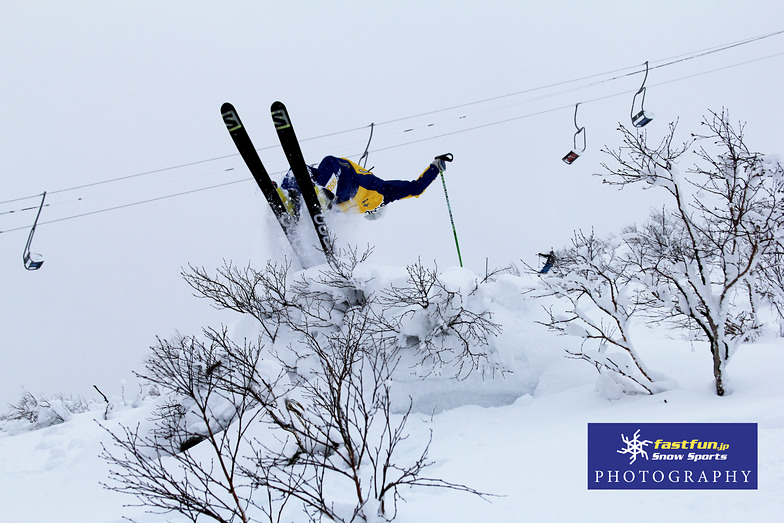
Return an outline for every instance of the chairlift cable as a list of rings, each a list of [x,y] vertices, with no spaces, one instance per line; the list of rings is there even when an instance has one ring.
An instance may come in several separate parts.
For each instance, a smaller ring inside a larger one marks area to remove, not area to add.
[[[537,91],[583,81],[631,69],[627,66],[622,68],[569,80],[562,81],[546,85],[482,99],[465,103],[390,120],[378,123],[377,125],[383,125],[403,121],[470,106]],[[784,34],[784,30],[774,32],[731,43],[696,51],[664,59],[662,63],[652,68],[660,68],[723,51],[772,37]],[[616,80],[637,74],[642,71],[633,66],[635,70],[626,74],[612,77],[602,81],[591,84],[591,86]]]
[[[555,83],[497,96],[487,98],[390,120],[375,125],[383,125],[420,117],[505,98],[551,88],[602,76],[629,69],[625,67],[619,69]],[[656,69],[723,51],[783,34],[784,30],[774,32],[682,55],[678,55],[652,67]],[[50,194],[54,194],[99,185],[162,172],[232,157],[238,155],[232,154],[157,169],[67,188],[51,191]],[[358,127],[302,139],[304,142],[357,131],[366,127]],[[636,70],[627,74],[609,78],[591,85],[612,81],[636,74],[641,71]],[[36,197],[37,195],[28,196],[4,201],[0,201],[0,204],[4,204]],[[274,148],[278,146],[266,146],[258,149],[259,151]]]
[[[181,168],[188,167],[209,162],[238,156],[238,154],[232,154],[180,164],[137,173],[118,177],[71,187],[50,191],[49,194],[55,194],[82,189],[129,179]],[[0,205],[32,198],[38,195],[30,195],[32,196],[22,197],[4,201],[0,201]]]
[[[40,225],[45,225],[93,215],[135,206],[143,204],[172,198],[196,193],[249,181],[249,179],[244,178],[223,183],[176,193],[138,201],[131,202],[107,208],[99,209],[79,214],[54,219],[40,223]],[[0,230],[0,234],[26,229],[27,225],[4,230]]]
[[[428,137],[370,150],[369,153],[384,151],[407,146],[414,144],[503,124],[532,117],[568,109],[574,107],[571,103],[567,105],[563,105],[474,126],[456,130]],[[101,213],[138,205],[146,203],[190,194],[247,181],[246,178],[210,186],[135,202],[56,219],[40,223],[43,225]],[[784,55],[784,52],[775,54],[717,68],[652,84],[653,87],[689,79],[777,57]],[[582,101],[581,104],[586,104],[626,95],[634,91],[629,89]],[[24,226],[5,230],[0,230],[0,234],[28,228]]]
[[[368,150],[368,153],[388,150],[434,139],[510,122],[561,110],[572,106],[569,104],[466,128],[376,149]],[[57,190],[48,193],[55,194],[182,168],[238,156],[236,153],[181,164]],[[573,80],[566,81],[468,103],[370,125],[382,125],[454,109],[516,95],[601,76],[609,73],[601,73]],[[103,209],[57,219],[41,223],[46,224],[109,211],[163,199],[194,193],[240,182],[246,180],[238,180],[206,187]],[[680,56],[686,57],[652,66],[649,69],[656,69],[775,36],[784,34],[783,30],[699,52]],[[657,86],[693,78],[720,71],[781,56],[784,52],[765,56],[653,84]],[[312,141],[327,137],[353,132],[368,128],[364,126],[320,135],[304,139],[301,141]],[[623,91],[590,99],[580,103],[590,103],[622,95],[630,91]],[[615,80],[636,74],[643,70],[636,70],[631,73],[596,82],[590,86]],[[6,204],[33,198],[40,195],[30,196],[1,201],[0,204]],[[36,207],[1,212],[1,215],[37,208]],[[26,228],[25,226],[6,230],[0,230],[0,234]],[[262,150],[275,148],[278,146],[268,146],[257,149]]]
[[[685,80],[730,69],[744,65],[746,65],[777,57],[784,55],[784,52],[781,52],[753,59],[708,70],[668,80],[658,82],[651,86],[658,86]]]
[[[27,211],[39,209],[41,205],[37,205],[33,206],[27,207],[6,211],[4,211],[0,212],[0,215],[19,213]],[[48,207],[52,204],[45,204],[44,207]]]
[[[463,133],[503,124],[515,121],[572,108],[572,103],[507,118],[474,126],[414,140],[371,150],[370,152],[379,152],[406,146],[421,142],[428,141],[444,137]],[[777,57],[784,55],[784,52],[721,67],[685,76],[659,82],[651,85],[658,86],[685,80],[708,74],[741,66],[760,61]],[[635,91],[627,89],[622,91],[600,96],[585,100],[581,103],[586,104],[600,101],[620,96],[624,96]]]
[[[508,118],[444,133],[371,150],[368,152],[380,152],[444,137],[485,128],[545,114],[571,108],[573,104],[568,104]],[[242,182],[248,180],[242,179],[159,197],[144,200],[56,219],[40,223],[43,225],[101,213],[165,199],[186,195]],[[783,52],[705,71],[652,84],[654,86],[658,86],[685,80],[752,63],[784,55]],[[627,95],[631,90],[625,90],[618,92],[585,100],[581,104],[591,103],[619,96]],[[0,230],[0,234],[28,228],[24,226],[5,230]]]
[[[134,190],[142,190],[161,185],[176,183],[180,183],[197,178],[208,177],[213,177],[218,173],[222,173],[234,170],[234,166],[217,170],[212,170],[172,179],[162,179],[148,184],[135,186]],[[93,200],[117,194],[126,191],[113,190],[111,191],[91,194],[87,197],[79,196],[69,199],[60,200],[54,203],[47,203],[45,207],[53,207],[89,199]],[[8,210],[0,212],[0,216],[8,214],[14,214],[34,210],[39,208],[38,203],[34,206],[31,206]],[[87,186],[97,186],[102,184],[97,182]],[[56,192],[66,192],[61,190],[59,191],[49,191],[48,194]]]
[[[697,51],[674,57],[668,59],[660,60],[660,64],[650,68],[656,69],[669,66],[686,61],[725,51],[737,47],[779,35],[784,34],[784,30],[774,32],[750,38],[732,43],[719,46],[712,48],[708,48],[701,51]]]
[[[488,102],[552,88],[568,84],[575,83],[612,74],[630,69],[630,66],[613,70],[523,90],[464,103],[380,122],[374,125],[384,125],[412,119]],[[784,29],[734,42],[679,55],[659,61],[658,65],[651,66],[650,69],[657,69],[724,51],[783,34]],[[230,154],[161,168],[71,187],[50,191],[50,194],[55,194],[148,175],[238,156],[237,154]],[[355,132],[367,128],[363,126],[301,139],[301,142],[311,141],[333,136]],[[637,74],[643,71],[636,69],[626,74],[611,77],[588,85],[592,86],[616,80]],[[35,198],[38,194],[1,201],[0,205]],[[261,151],[278,147],[278,145],[262,147],[256,150]]]

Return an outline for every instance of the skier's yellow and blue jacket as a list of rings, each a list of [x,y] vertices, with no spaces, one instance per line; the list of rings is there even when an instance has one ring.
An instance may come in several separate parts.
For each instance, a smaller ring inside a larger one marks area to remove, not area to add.
[[[332,205],[345,212],[365,213],[397,200],[420,196],[439,174],[438,168],[431,164],[417,179],[411,181],[399,180],[384,180],[374,175],[370,171],[347,159],[327,156],[321,162],[317,168],[309,167],[314,184],[330,192],[334,197]],[[294,178],[289,174],[281,184],[281,188],[299,191]]]

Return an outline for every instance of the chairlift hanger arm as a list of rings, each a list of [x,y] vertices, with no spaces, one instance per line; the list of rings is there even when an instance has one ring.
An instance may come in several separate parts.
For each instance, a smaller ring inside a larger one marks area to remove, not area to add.
[[[580,103],[579,102],[575,105],[574,116],[574,123],[576,130],[573,140],[573,147],[571,151],[565,155],[562,159],[566,164],[572,164],[585,150],[587,145],[586,142],[586,134],[585,127],[580,127],[577,121],[577,114]],[[578,137],[582,136],[582,147],[578,146]]]
[[[587,147],[587,142],[585,129],[586,128],[582,127],[575,133],[574,138],[574,150],[581,153],[585,151]],[[578,136],[582,136],[582,146],[578,146]]]
[[[574,123],[576,130],[574,137],[574,150],[577,152],[581,152],[585,151],[587,145],[586,142],[586,131],[584,126],[579,126],[577,122],[577,117],[578,107],[581,102],[578,102],[575,106],[574,119]],[[578,147],[578,137],[580,134],[582,137],[582,148]]]
[[[46,196],[46,191],[42,195],[41,203],[33,225],[31,228],[23,254],[23,261],[24,265],[27,270],[36,270],[40,268],[43,263],[43,259],[40,254],[31,253],[30,248],[38,221],[40,217],[42,209],[43,209]]]
[[[368,141],[365,150],[360,158],[358,163],[360,163],[363,168],[367,168],[367,160],[369,157],[369,147],[372,141],[374,129],[374,122],[371,122],[370,126],[370,133]],[[364,165],[362,162],[364,159]]]
[[[646,89],[645,84],[647,80],[649,69],[648,60],[645,63],[645,73],[643,81],[640,88],[635,94],[632,101],[630,112],[630,116],[633,126],[640,128],[648,124],[652,119],[652,115],[646,115],[644,108]],[[640,99],[639,110],[636,110],[637,104],[637,99],[639,95],[642,95]]]
[[[638,93],[643,92],[645,87],[645,83],[646,83],[649,71],[649,63],[647,60],[644,65],[645,65],[645,72],[643,81],[639,90],[638,89]]]

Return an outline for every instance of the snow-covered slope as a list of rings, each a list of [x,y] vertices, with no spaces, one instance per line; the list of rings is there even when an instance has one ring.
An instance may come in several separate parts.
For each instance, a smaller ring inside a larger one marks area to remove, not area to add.
[[[729,108],[733,120],[746,121],[750,147],[765,153],[781,153],[781,23],[784,5],[780,0],[685,2],[681,0],[577,2],[321,2],[74,2],[4,2],[0,26],[0,96],[5,108],[0,114],[0,355],[0,404],[16,403],[24,386],[38,397],[72,393],[94,402],[66,423],[32,431],[22,424],[6,422],[0,436],[0,521],[14,522],[119,522],[124,515],[142,523],[178,520],[175,515],[153,516],[123,505],[135,500],[103,489],[108,467],[98,458],[109,431],[146,422],[156,402],[137,399],[134,375],[155,339],[224,322],[247,334],[254,326],[192,297],[179,272],[189,264],[212,269],[226,260],[262,266],[269,259],[282,261],[281,236],[225,130],[218,109],[227,100],[237,105],[269,170],[281,176],[285,166],[267,111],[272,100],[287,102],[309,162],[331,153],[358,159],[367,142],[369,123],[376,122],[369,166],[386,179],[416,177],[437,153],[454,152],[446,180],[466,268],[480,276],[486,267],[539,262],[536,253],[566,245],[576,228],[612,233],[662,204],[653,191],[616,191],[601,184],[601,148],[618,146],[617,123],[628,122],[631,99],[642,81],[642,64],[650,60],[646,105],[657,117],[645,130],[657,142],[675,119],[687,137],[708,109]],[[782,338],[761,339],[742,347],[728,368],[733,394],[716,398],[706,348],[667,331],[639,329],[636,344],[649,367],[673,379],[678,386],[655,396],[625,396],[611,401],[590,365],[563,357],[568,341],[541,330],[538,305],[521,298],[523,282],[510,275],[487,287],[482,298],[505,329],[496,344],[502,362],[515,372],[491,381],[397,381],[398,395],[416,394],[417,409],[408,426],[419,441],[433,431],[433,475],[500,495],[488,502],[453,491],[411,491],[400,506],[399,521],[778,521],[784,492],[784,398],[779,385],[784,365]],[[760,487],[758,491],[622,492],[585,490],[587,421],[746,421],[759,423]],[[442,190],[435,184],[422,196],[391,207],[383,220],[335,223],[339,235],[360,245],[373,243],[379,273],[390,275],[419,258],[449,273],[458,262]],[[39,272],[24,271],[20,258],[41,192],[49,192],[32,247],[47,261]],[[587,151],[571,166],[560,160],[572,146],[574,106],[579,101],[578,123],[587,130]],[[108,420],[94,384],[116,405]],[[66,415],[68,400],[54,401],[50,416]]]
[[[672,389],[656,395],[630,395],[611,400],[598,384],[598,375],[589,364],[564,357],[563,349],[578,342],[567,337],[555,337],[535,322],[542,319],[539,307],[521,292],[540,276],[503,274],[476,290],[470,298],[493,312],[493,320],[504,327],[493,343],[494,359],[511,372],[482,377],[478,371],[463,379],[452,379],[448,372],[423,378],[400,374],[392,388],[397,398],[414,398],[414,410],[408,424],[411,442],[424,444],[432,433],[429,475],[494,495],[486,500],[458,491],[418,488],[404,491],[397,521],[408,523],[427,521],[448,523],[473,522],[479,518],[497,521],[556,521],[775,521],[784,506],[780,493],[784,487],[784,416],[781,409],[784,394],[778,384],[784,364],[784,340],[772,336],[742,347],[729,367],[731,394],[721,399],[714,394],[708,351],[702,343],[684,341],[675,332],[641,326],[635,329],[638,347],[649,367],[673,379]],[[113,410],[106,416],[106,406],[97,402],[64,423],[33,431],[28,423],[7,421],[0,436],[0,490],[3,494],[4,520],[18,522],[115,522],[126,516],[140,522],[185,521],[177,515],[150,515],[138,508],[122,508],[136,500],[101,488],[107,480],[108,466],[99,456],[103,444],[113,449],[106,429],[117,433],[124,427],[145,426],[160,398],[143,394],[136,398],[112,398]],[[759,424],[759,490],[752,491],[589,491],[586,487],[586,428],[588,422],[753,422]],[[379,288],[405,277],[404,270],[369,263],[355,271],[355,277]],[[449,288],[465,290],[483,278],[461,269],[442,272],[441,279]],[[254,336],[255,320],[240,317],[231,330],[235,337]],[[54,411],[63,414],[64,404],[52,401]],[[414,334],[419,327],[412,325],[407,328]]]

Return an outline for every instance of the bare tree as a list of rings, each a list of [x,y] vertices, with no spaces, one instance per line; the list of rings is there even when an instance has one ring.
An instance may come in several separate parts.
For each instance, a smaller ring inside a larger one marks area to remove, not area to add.
[[[285,313],[294,306],[287,280],[291,264],[278,264],[268,261],[263,271],[249,266],[240,268],[226,261],[215,276],[208,274],[206,269],[190,266],[190,270],[182,273],[184,280],[194,289],[197,297],[210,300],[214,307],[249,315],[256,319],[269,340],[274,342],[278,333],[277,328],[281,323],[280,315]]]
[[[649,302],[644,287],[621,255],[621,242],[612,238],[600,240],[592,232],[589,236],[579,231],[573,238],[571,248],[558,253],[558,270],[540,281],[540,286],[533,290],[538,297],[550,296],[558,299],[557,304],[566,304],[566,308],[553,305],[545,308],[549,320],[542,323],[557,333],[583,338],[580,351],[566,350],[570,356],[591,363],[600,372],[615,380],[625,392],[643,392],[651,394],[659,390],[650,371],[643,362],[634,346],[630,330],[633,316]]]
[[[104,457],[113,467],[110,489],[136,496],[142,505],[165,512],[178,511],[194,521],[205,516],[216,521],[283,521],[291,511],[306,511],[313,521],[353,522],[395,518],[400,487],[409,486],[448,488],[485,496],[466,486],[424,476],[424,471],[431,463],[428,458],[429,440],[422,442],[420,454],[400,453],[400,444],[409,437],[406,427],[411,409],[394,412],[390,392],[401,352],[400,335],[383,315],[409,305],[384,306],[354,273],[366,256],[355,250],[331,260],[330,265],[317,274],[306,271],[291,282],[288,265],[267,264],[264,270],[239,269],[227,262],[213,277],[203,269],[192,269],[185,277],[198,296],[210,299],[215,306],[251,315],[260,323],[259,340],[239,344],[230,339],[226,328],[205,330],[201,337],[178,337],[172,342],[160,339],[140,376],[168,392],[169,401],[159,407],[153,429],[137,427],[112,436],[119,453],[104,449]],[[348,506],[334,497],[335,488],[343,492],[347,485],[355,500]]]
[[[314,519],[326,517],[333,521],[348,522],[373,520],[377,515],[391,521],[395,516],[400,486],[442,487],[482,494],[465,486],[422,476],[424,469],[432,463],[427,458],[429,441],[416,459],[401,462],[399,446],[408,436],[406,427],[411,408],[401,414],[394,415],[390,395],[392,379],[398,360],[394,337],[380,330],[368,308],[355,306],[346,311],[341,329],[326,333],[315,330],[307,332],[302,348],[292,350],[297,353],[298,369],[288,369],[299,377],[299,386],[293,391],[299,399],[287,398],[284,411],[272,412],[269,418],[290,437],[274,445],[256,443],[254,466],[245,470],[257,485],[291,495],[305,504]],[[354,502],[350,508],[331,499],[327,493],[330,485],[343,485],[342,490],[353,493]]]
[[[759,271],[762,277],[758,278],[756,282],[757,288],[755,289],[758,295],[771,304],[777,315],[779,324],[779,336],[784,337],[784,241],[780,240],[775,250],[763,257],[759,267]]]
[[[179,337],[172,342],[160,340],[146,361],[146,371],[138,374],[140,378],[156,384],[169,392],[168,400],[158,408],[153,431],[143,431],[126,427],[122,434],[111,433],[119,454],[104,448],[103,456],[113,467],[110,478],[115,481],[106,488],[136,496],[142,505],[166,512],[178,512],[195,521],[202,515],[221,522],[250,521],[247,511],[252,494],[250,485],[238,472],[237,465],[246,446],[246,433],[259,416],[258,401],[262,394],[249,395],[240,393],[254,386],[230,363],[233,358],[258,363],[261,353],[258,345],[238,346],[228,339],[225,329],[217,330],[205,329],[203,337]],[[202,442],[211,450],[207,459],[191,450]],[[274,401],[269,396],[263,401]]]
[[[91,407],[91,403],[80,397],[70,397],[60,394],[48,397],[44,396],[37,397],[27,390],[23,390],[21,398],[15,404],[9,404],[10,409],[7,414],[0,415],[0,430],[5,428],[6,423],[16,425],[15,430],[34,430],[66,422],[75,414],[88,411]]]
[[[419,261],[407,267],[408,278],[404,285],[394,285],[384,292],[380,300],[385,309],[384,316],[388,330],[405,333],[405,346],[418,352],[418,374],[425,376],[433,372],[441,372],[445,367],[453,369],[455,378],[464,378],[476,370],[491,375],[504,369],[490,357],[493,350],[492,340],[501,332],[501,326],[492,321],[492,314],[486,310],[476,310],[467,303],[478,290],[480,283],[476,281],[470,290],[450,288],[439,276],[437,266],[429,270]],[[417,329],[408,329],[407,325],[415,325]]]
[[[782,166],[749,149],[744,142],[743,125],[733,127],[726,112],[712,113],[703,122],[705,134],[692,136],[680,145],[675,145],[676,124],[671,124],[669,132],[658,145],[649,146],[646,133],[636,133],[622,126],[623,145],[617,150],[603,150],[613,158],[612,166],[605,164],[605,183],[623,187],[634,183],[646,184],[663,189],[668,195],[671,206],[642,227],[629,228],[625,235],[630,252],[626,261],[647,278],[660,307],[673,318],[683,318],[707,338],[713,360],[713,373],[718,396],[725,394],[725,367],[738,345],[751,337],[759,326],[755,306],[759,296],[759,281],[765,276],[760,262],[780,245],[784,207],[782,203]],[[693,152],[697,161],[683,172],[678,166],[687,152]]]

